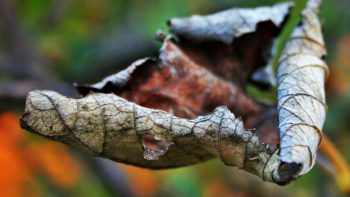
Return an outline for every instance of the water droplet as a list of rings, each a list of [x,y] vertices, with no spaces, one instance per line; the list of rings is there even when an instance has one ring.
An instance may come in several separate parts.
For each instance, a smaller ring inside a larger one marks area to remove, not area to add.
[[[159,140],[155,138],[155,135],[151,134],[146,134],[142,136],[142,141],[144,149],[144,158],[148,160],[159,160],[159,158],[165,154],[169,148],[169,146],[173,145],[174,143],[170,141],[164,140]]]

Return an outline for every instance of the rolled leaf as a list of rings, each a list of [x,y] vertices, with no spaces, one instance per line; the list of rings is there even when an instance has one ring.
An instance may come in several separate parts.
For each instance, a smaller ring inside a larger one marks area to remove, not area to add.
[[[322,127],[324,123],[326,115],[325,93],[324,86],[328,71],[326,63],[322,60],[326,53],[321,31],[321,25],[317,15],[319,5],[321,1],[309,1],[306,7],[302,13],[302,21],[294,30],[285,47],[279,63],[278,74],[278,98],[279,126],[281,142],[280,143],[280,156],[281,164],[279,170],[280,174],[283,174],[281,178],[295,178],[309,171],[315,163],[316,153],[322,137]],[[295,169],[290,171],[286,169]]]

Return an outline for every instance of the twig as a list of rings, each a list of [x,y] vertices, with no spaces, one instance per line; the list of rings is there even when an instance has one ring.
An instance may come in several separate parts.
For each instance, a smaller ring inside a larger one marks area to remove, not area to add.
[[[334,176],[336,179],[337,184],[340,190],[346,194],[350,194],[350,170],[349,166],[344,158],[336,147],[330,140],[327,136],[324,135],[320,146],[320,149],[331,162],[333,165],[335,169]]]

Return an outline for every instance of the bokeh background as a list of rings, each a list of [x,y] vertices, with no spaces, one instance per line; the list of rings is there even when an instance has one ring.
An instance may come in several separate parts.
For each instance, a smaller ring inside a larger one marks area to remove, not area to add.
[[[269,0],[142,0],[0,0],[0,196],[195,196],[344,196],[337,187],[334,175],[329,173],[318,165],[308,174],[287,186],[282,187],[263,182],[254,176],[231,167],[224,166],[220,161],[215,160],[193,166],[170,170],[153,171],[91,157],[76,152],[63,145],[33,135],[20,129],[18,123],[18,118],[24,107],[24,98],[27,92],[33,88],[44,89],[52,89],[69,96],[77,96],[72,86],[73,82],[86,83],[96,82],[107,75],[121,70],[137,59],[147,56],[156,56],[160,45],[154,38],[155,32],[160,28],[166,29],[166,21],[172,17],[188,16],[194,14],[206,14],[234,7],[253,7],[263,5],[272,5],[281,1]],[[331,72],[327,85],[327,97],[329,109],[324,131],[336,145],[347,161],[350,161],[350,23],[349,0],[324,0],[321,17],[324,27],[324,35],[328,52],[327,59]],[[301,9],[305,2],[296,0],[297,9]],[[253,97],[260,97],[259,92],[251,91]]]

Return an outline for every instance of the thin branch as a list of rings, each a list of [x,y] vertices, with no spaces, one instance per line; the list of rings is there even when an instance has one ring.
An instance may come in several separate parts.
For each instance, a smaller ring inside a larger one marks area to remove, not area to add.
[[[327,136],[323,136],[323,138],[320,147],[321,152],[325,154],[326,157],[330,160],[332,164],[335,169],[335,172],[334,177],[336,178],[337,184],[340,190],[345,193],[350,194],[350,170],[349,166],[347,162],[336,147],[329,139]]]

